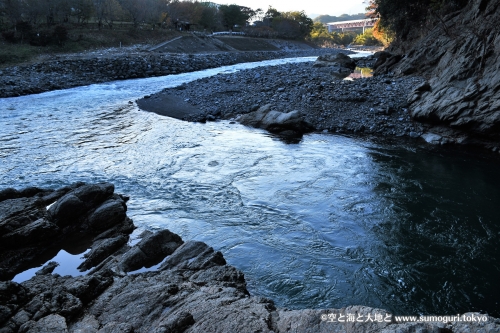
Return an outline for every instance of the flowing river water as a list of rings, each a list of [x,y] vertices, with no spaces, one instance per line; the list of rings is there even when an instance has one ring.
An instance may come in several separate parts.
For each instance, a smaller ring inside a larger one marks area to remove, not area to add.
[[[198,72],[163,77],[113,82],[0,100],[0,188],[33,186],[56,188],[78,181],[115,183],[116,192],[131,196],[128,213],[140,230],[167,228],[188,240],[200,240],[221,251],[229,263],[244,272],[250,293],[271,298],[280,306],[297,309],[365,305],[387,309],[397,314],[430,314],[447,315],[468,311],[481,311],[500,316],[500,265],[499,236],[500,178],[498,161],[463,153],[422,147],[412,143],[388,144],[329,134],[309,134],[299,144],[287,144],[262,131],[223,121],[204,124],[184,122],[140,110],[128,101],[202,77],[265,65],[274,65],[288,61],[311,61],[305,58],[236,65]]]

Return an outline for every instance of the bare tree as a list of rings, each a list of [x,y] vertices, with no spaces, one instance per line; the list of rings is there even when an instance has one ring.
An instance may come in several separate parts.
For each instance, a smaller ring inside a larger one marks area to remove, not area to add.
[[[91,17],[93,13],[94,8],[93,5],[92,0],[72,0],[71,2],[71,6],[72,16],[76,17],[77,18],[77,22],[78,24],[82,24],[88,21]]]
[[[122,7],[124,9],[129,13],[133,21],[134,27],[138,27],[142,23],[149,23],[153,25],[157,23],[161,20],[162,15],[165,11],[167,2],[166,0],[119,0]]]
[[[103,28],[102,27],[103,23],[107,24],[109,28],[113,28],[113,22],[123,15],[123,10],[117,0],[93,0],[95,14],[98,24],[99,29]]]
[[[1,6],[2,10],[4,14],[8,19],[10,21],[11,25],[15,25],[17,22],[22,20],[22,16],[24,8],[23,9],[23,4],[18,0],[3,0]]]

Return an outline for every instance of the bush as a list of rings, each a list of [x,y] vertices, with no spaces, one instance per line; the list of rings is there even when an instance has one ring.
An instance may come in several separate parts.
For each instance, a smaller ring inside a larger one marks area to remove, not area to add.
[[[19,21],[18,23],[17,21],[16,28],[17,32],[20,33],[21,37],[21,41],[22,41],[26,38],[29,38],[31,34],[32,28],[31,24],[29,22],[25,21]]]
[[[318,35],[311,36],[310,41],[317,45],[323,46],[328,45],[342,45],[346,46],[352,43],[356,37],[356,33],[352,31],[347,31],[343,33],[332,32],[332,33],[325,32],[327,33],[322,33]]]
[[[364,33],[359,35],[354,39],[353,44],[359,45],[372,46],[382,45],[380,41],[375,38],[373,34],[373,29],[366,29]]]
[[[67,39],[68,37],[68,33],[67,29],[63,26],[56,26],[54,29],[53,36],[58,45],[64,45],[64,43]]]
[[[30,45],[35,46],[46,46],[52,42],[52,35],[50,31],[51,30],[41,30],[41,31],[35,34],[33,34],[30,40]]]
[[[6,31],[2,32],[2,37],[8,42],[13,43],[17,42],[17,37],[16,39],[15,31],[11,30]]]

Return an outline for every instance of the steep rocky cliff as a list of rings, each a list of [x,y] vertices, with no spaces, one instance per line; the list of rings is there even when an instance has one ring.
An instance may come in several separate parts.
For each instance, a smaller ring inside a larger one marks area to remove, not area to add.
[[[408,98],[412,117],[416,120],[437,125],[436,131],[466,140],[478,138],[496,141],[500,140],[500,65],[500,0],[473,0],[463,10],[450,14],[436,21],[435,26],[423,37],[402,53],[403,47],[399,49],[399,55],[394,55],[377,68],[377,73],[392,72],[396,75],[420,74],[429,81],[418,87]],[[397,53],[398,49],[391,52]]]

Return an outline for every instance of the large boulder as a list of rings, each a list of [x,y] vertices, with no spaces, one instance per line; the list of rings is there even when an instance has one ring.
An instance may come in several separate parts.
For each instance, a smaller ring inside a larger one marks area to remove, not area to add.
[[[41,242],[45,242],[49,239],[54,239],[58,234],[61,230],[53,223],[45,218],[41,218],[27,225],[17,229],[16,230],[4,235],[1,239],[3,243],[3,246],[7,246],[15,248],[26,246],[26,244],[35,244]]]
[[[78,266],[79,271],[85,271],[97,265],[121,248],[128,242],[128,236],[121,234],[117,235],[119,236],[114,237],[101,239],[94,242],[90,251],[84,255],[85,261]]]
[[[63,227],[77,222],[81,220],[82,216],[90,210],[95,208],[102,203],[112,195],[114,191],[114,184],[103,183],[101,184],[90,184],[81,186],[65,195],[61,198],[53,205],[49,208],[49,213],[53,219],[57,221],[57,225]]]
[[[119,197],[114,197],[102,203],[90,216],[89,215],[88,224],[91,229],[95,231],[102,231],[110,228],[124,221],[126,217],[126,206],[124,201]]]
[[[314,128],[304,120],[300,112],[296,110],[287,112],[282,112],[271,109],[271,105],[269,104],[259,108],[258,110],[239,116],[236,120],[242,124],[253,127],[265,129],[272,133],[280,134],[288,136],[300,136],[305,133],[312,131]]]
[[[9,199],[14,199],[20,197],[20,192],[13,188],[5,188],[7,189],[0,190],[0,202]]]
[[[316,61],[314,62],[313,67],[318,67],[327,68],[331,73],[335,77],[341,79],[349,76],[356,67],[356,62],[348,56],[342,53],[336,53],[338,54],[323,55],[318,57]]]

